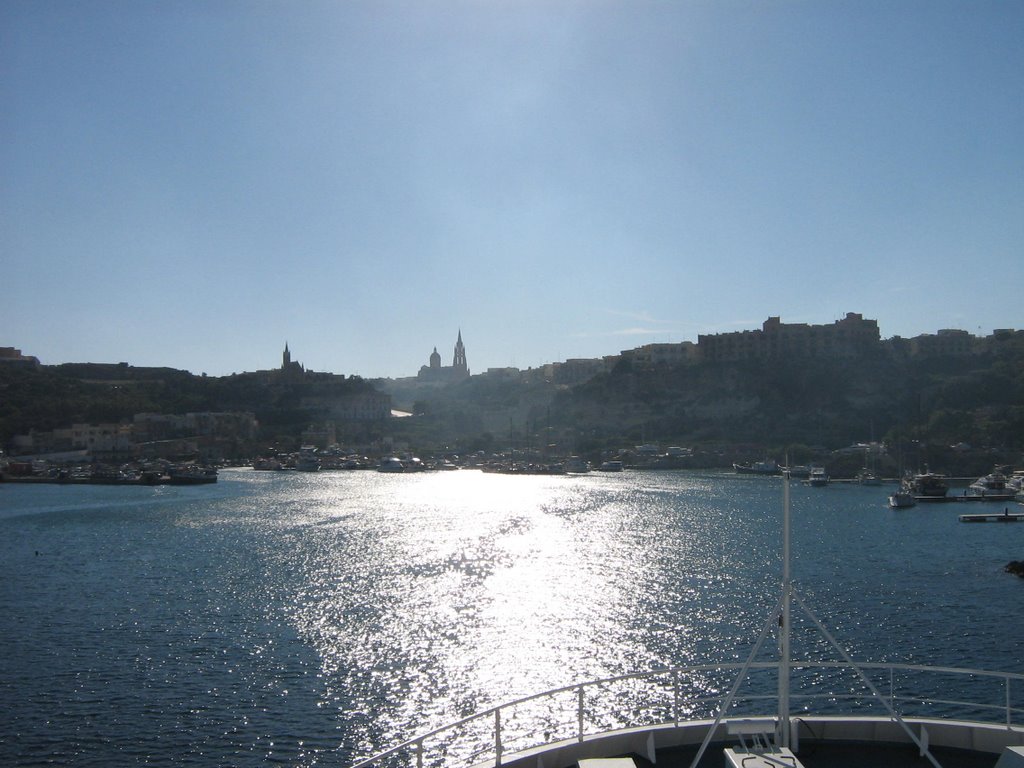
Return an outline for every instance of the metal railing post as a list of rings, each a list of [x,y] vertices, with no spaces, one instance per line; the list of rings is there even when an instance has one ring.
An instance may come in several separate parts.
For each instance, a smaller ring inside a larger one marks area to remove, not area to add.
[[[895,712],[894,676],[894,670],[891,665],[889,668],[889,690],[890,706]]]
[[[673,669],[673,720],[675,729],[679,727],[680,715],[680,686],[678,669]]]
[[[1007,729],[1012,729],[1011,692],[1010,688],[1011,684],[1011,680],[1009,676],[1005,677],[1006,720]]]
[[[582,744],[584,737],[584,688],[581,684],[578,689],[578,742]]]
[[[502,752],[501,729],[501,723],[500,708],[495,710],[495,764],[496,768],[500,768],[501,764]]]
[[[422,739],[417,741],[416,760],[417,764],[417,768],[423,768],[423,762],[424,744]]]

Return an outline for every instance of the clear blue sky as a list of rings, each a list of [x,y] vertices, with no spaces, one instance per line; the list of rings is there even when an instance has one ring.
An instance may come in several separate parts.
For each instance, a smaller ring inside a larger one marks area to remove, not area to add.
[[[506,0],[464,2],[155,0],[3,0],[0,14],[0,346],[15,346],[49,364],[84,361],[161,365],[218,375],[277,366],[285,341],[308,368],[371,377],[413,375],[436,345],[447,365],[460,327],[472,370],[600,356],[652,342],[696,341],[698,334],[756,328],[771,314],[787,322],[830,323],[850,310],[878,320],[883,338],[959,327],[984,336],[999,327],[1024,328],[1024,2],[914,0],[637,2]]]

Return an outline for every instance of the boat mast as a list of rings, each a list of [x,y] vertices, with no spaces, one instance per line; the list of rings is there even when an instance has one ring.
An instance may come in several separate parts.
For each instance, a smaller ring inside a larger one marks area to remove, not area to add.
[[[790,646],[790,637],[792,590],[790,567],[790,481],[788,468],[783,474],[783,535],[782,557],[783,561],[782,590],[779,643],[778,698],[778,716],[776,740],[776,746],[780,748],[790,748],[790,714],[789,699],[791,655]]]

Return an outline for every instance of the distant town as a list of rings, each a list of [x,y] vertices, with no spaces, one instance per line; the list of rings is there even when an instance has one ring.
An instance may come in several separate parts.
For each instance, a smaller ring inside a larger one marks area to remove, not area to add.
[[[877,321],[849,312],[842,319],[823,325],[785,323],[771,316],[757,329],[699,336],[697,342],[649,344],[600,358],[565,360],[530,369],[494,368],[473,375],[460,328],[447,366],[436,346],[414,376],[372,380],[305,369],[285,343],[279,367],[222,377],[197,376],[173,369],[97,363],[46,364],[15,347],[0,347],[0,440],[7,472],[97,463],[152,462],[276,462],[291,466],[318,453],[317,466],[369,466],[395,454],[422,454],[441,465],[515,452],[538,460],[584,455],[596,464],[609,460],[635,465],[728,466],[735,460],[783,459],[782,453],[822,460],[855,445],[871,445],[892,474],[906,461],[1020,462],[1024,429],[1024,332],[1002,328],[983,338],[955,328],[909,338],[882,339]]]

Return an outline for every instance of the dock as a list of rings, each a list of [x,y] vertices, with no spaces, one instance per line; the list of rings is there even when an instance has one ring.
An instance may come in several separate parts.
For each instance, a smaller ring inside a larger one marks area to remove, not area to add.
[[[1015,501],[1016,497],[1014,493],[1002,494],[978,494],[966,493],[968,494],[937,496],[928,496],[914,495],[916,502],[925,503],[975,502],[1010,502]]]
[[[1010,512],[1007,507],[1002,513],[994,513],[964,514],[959,516],[960,522],[976,523],[985,522],[1020,522],[1024,521],[1024,513],[1020,512]]]

